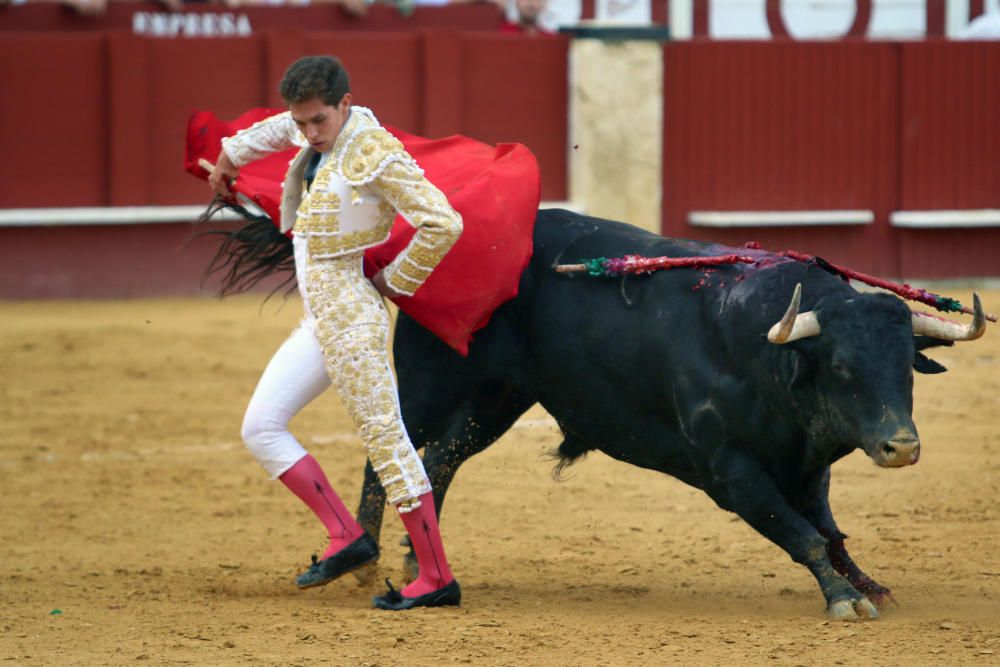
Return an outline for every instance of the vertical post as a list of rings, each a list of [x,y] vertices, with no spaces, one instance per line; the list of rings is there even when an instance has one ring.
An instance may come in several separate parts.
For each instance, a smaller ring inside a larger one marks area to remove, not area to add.
[[[570,48],[570,111],[569,134],[570,199],[591,215],[623,220],[659,234],[662,227],[663,55],[662,43],[666,37],[666,29],[660,25],[642,28],[600,27],[572,29],[576,36]]]

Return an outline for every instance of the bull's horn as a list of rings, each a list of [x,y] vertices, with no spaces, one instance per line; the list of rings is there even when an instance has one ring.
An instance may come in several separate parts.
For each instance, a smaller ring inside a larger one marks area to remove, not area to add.
[[[801,286],[799,282],[796,287],[786,313],[780,321],[771,327],[768,333],[768,341],[777,344],[783,344],[807,337],[819,335],[821,331],[816,315],[811,311],[799,314],[798,310],[801,297]]]
[[[970,324],[965,325],[929,314],[916,312],[912,313],[913,334],[927,336],[938,339],[952,341],[969,341],[978,339],[985,333],[986,325],[986,318],[981,303],[979,295],[975,292],[973,296],[974,306],[973,320]]]

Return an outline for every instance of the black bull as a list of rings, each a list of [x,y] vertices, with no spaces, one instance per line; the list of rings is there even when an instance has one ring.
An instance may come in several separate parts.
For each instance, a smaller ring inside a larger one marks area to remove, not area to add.
[[[439,513],[450,482],[460,464],[497,440],[529,407],[539,402],[556,420],[565,438],[558,451],[562,467],[593,448],[624,462],[666,473],[706,492],[721,508],[734,512],[814,574],[834,618],[876,617],[875,606],[892,600],[889,590],[870,579],[850,559],[828,503],[831,464],[859,447],[880,466],[897,466],[917,462],[920,444],[911,418],[913,371],[940,372],[945,369],[918,351],[958,337],[932,332],[933,337],[915,335],[908,306],[890,294],[858,294],[849,284],[819,267],[760,253],[760,265],[725,265],[712,270],[686,268],[615,279],[556,273],[553,265],[594,257],[719,255],[734,252],[721,246],[660,237],[630,226],[552,209],[538,213],[533,257],[522,277],[518,297],[499,308],[462,358],[405,315],[398,316],[394,350],[404,420],[417,448],[422,446]],[[360,523],[378,539],[385,496],[369,464],[359,512]],[[800,286],[803,313],[788,306]],[[787,314],[783,331],[767,332]]]

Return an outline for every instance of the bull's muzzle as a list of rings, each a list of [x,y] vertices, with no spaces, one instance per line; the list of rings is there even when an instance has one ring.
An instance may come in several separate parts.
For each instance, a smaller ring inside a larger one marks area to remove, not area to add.
[[[920,440],[913,435],[901,433],[891,439],[880,442],[873,457],[877,465],[884,467],[901,467],[917,463],[920,456]]]

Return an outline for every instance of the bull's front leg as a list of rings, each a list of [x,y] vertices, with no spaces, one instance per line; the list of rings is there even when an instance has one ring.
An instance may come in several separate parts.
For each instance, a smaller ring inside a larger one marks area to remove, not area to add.
[[[859,618],[877,618],[878,612],[870,601],[833,567],[827,551],[828,542],[809,521],[789,504],[772,477],[757,461],[742,453],[731,449],[719,449],[713,459],[713,479],[706,490],[720,506],[736,513],[755,529],[787,552],[794,561],[807,567],[816,579],[825,598],[829,615],[837,620],[855,620]]]
[[[824,471],[817,499],[806,508],[804,515],[817,530],[828,541],[826,546],[827,554],[835,570],[847,578],[855,588],[861,592],[880,609],[892,604],[897,604],[890,590],[872,579],[857,566],[848,554],[844,542],[847,537],[838,527],[833,517],[829,503],[830,467]]]

